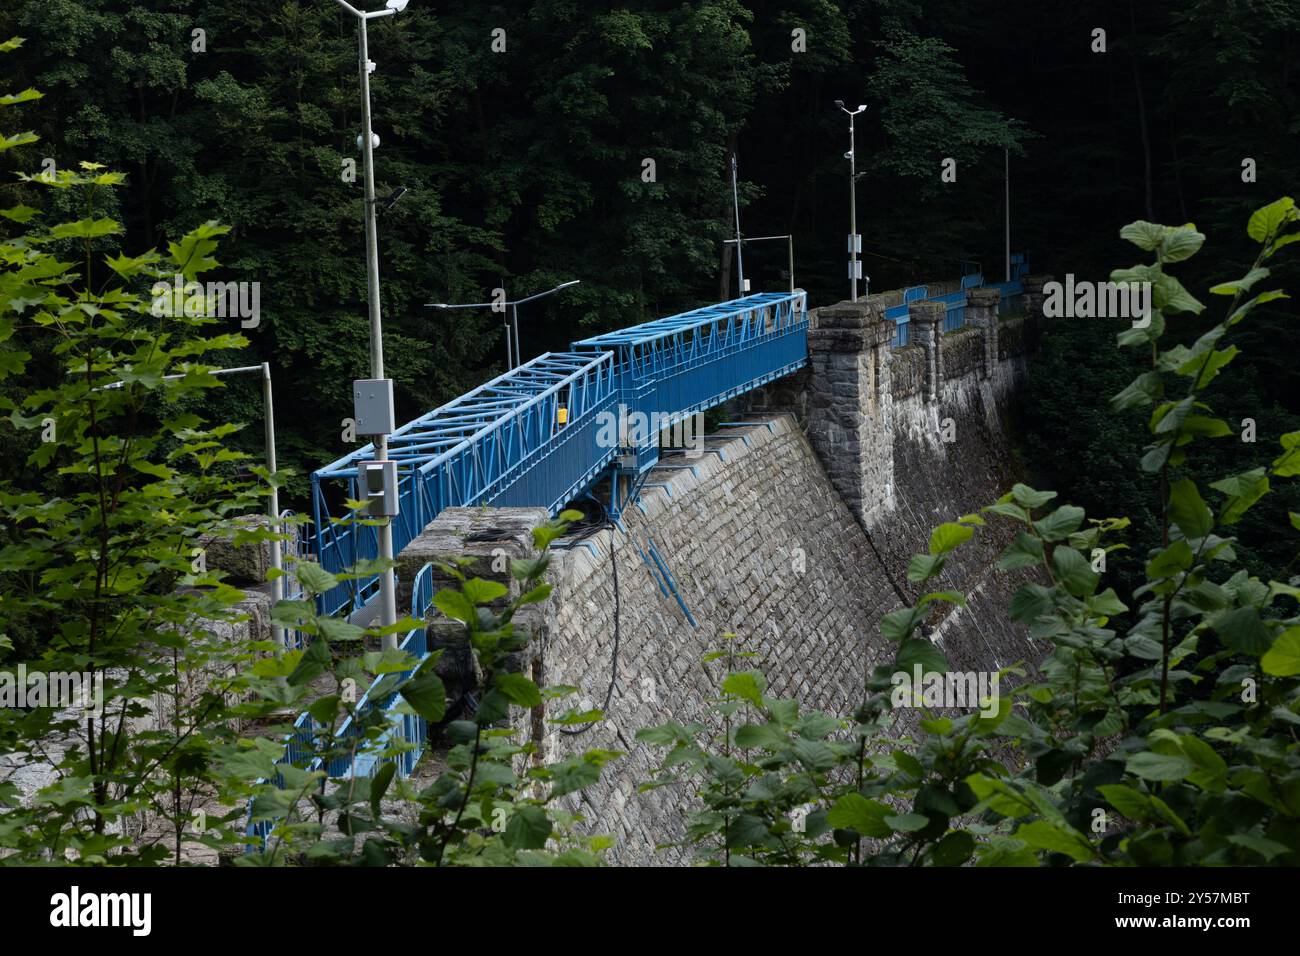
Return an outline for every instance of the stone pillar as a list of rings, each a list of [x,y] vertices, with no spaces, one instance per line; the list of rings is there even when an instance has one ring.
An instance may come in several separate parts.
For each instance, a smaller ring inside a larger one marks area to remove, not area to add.
[[[412,580],[426,562],[433,562],[432,585],[434,592],[460,584],[445,566],[454,561],[467,579],[476,577],[506,585],[509,598],[520,594],[520,583],[510,575],[511,559],[536,557],[532,543],[532,530],[550,520],[546,509],[537,507],[509,508],[447,508],[396,557],[399,582],[399,616],[410,606]],[[462,705],[469,693],[481,697],[481,678],[463,624],[448,618],[431,605],[425,620],[429,651],[443,651],[435,670],[446,686],[449,705],[454,710]],[[530,674],[540,659],[548,634],[547,603],[523,607],[513,619],[517,630],[530,636],[528,645],[506,658],[501,669]],[[491,606],[498,611],[507,603],[508,596],[494,601]],[[512,719],[523,720],[516,714]]]
[[[909,321],[911,325],[910,343],[925,349],[925,381],[924,392],[926,400],[932,402],[937,401],[943,378],[942,349],[942,326],[946,313],[944,302],[922,301],[909,303]]]
[[[893,479],[892,395],[889,368],[894,325],[883,318],[883,303],[873,296],[855,303],[844,302],[819,310],[818,327],[809,330],[809,369],[808,436],[835,488],[858,520],[866,522],[870,514],[892,497]]]
[[[998,312],[1001,292],[997,288],[974,288],[967,291],[966,325],[980,330],[982,345],[981,378],[988,379],[992,377],[998,358]]]
[[[1049,274],[1025,276],[1021,279],[1024,292],[1024,307],[1026,318],[1025,338],[1028,350],[1036,351],[1044,317],[1044,286],[1055,278]]]
[[[1022,278],[1021,282],[1023,290],[1024,308],[1026,315],[1032,318],[1042,317],[1045,284],[1051,281],[1053,277],[1049,275],[1027,275]]]

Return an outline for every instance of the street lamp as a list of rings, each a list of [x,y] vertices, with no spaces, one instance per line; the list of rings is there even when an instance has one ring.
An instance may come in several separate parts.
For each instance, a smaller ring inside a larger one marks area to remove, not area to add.
[[[1004,153],[1004,175],[1005,197],[1005,231],[1004,235],[1005,245],[1005,281],[1009,283],[1011,279],[1010,227],[1010,202],[1009,179],[1009,148],[1005,148]]]
[[[264,444],[265,466],[269,476],[273,476],[277,469],[272,383],[269,362],[258,365],[208,370],[207,374],[218,376],[252,373],[261,373],[264,410]],[[271,583],[272,605],[277,603],[284,598],[283,569],[281,542],[274,536],[270,542],[272,567],[276,572]],[[279,514],[278,489],[272,480],[267,480],[271,490],[268,505],[269,526],[273,535],[278,534]],[[285,646],[285,630],[273,624],[273,637],[281,646]],[[102,386],[103,390],[119,389],[127,385],[124,380]],[[164,381],[184,379],[187,373],[162,376]]]
[[[570,280],[544,292],[539,293],[517,300],[502,303],[494,302],[459,304],[435,303],[426,303],[425,308],[453,309],[510,307],[512,319],[504,325],[506,335],[507,369],[512,370],[522,364],[517,313],[517,306],[550,295],[568,287],[579,284],[581,280]],[[513,324],[513,352],[511,329]]]
[[[384,10],[363,12],[344,0],[334,0],[357,19],[359,27],[359,69],[362,104],[362,129],[360,137],[364,163],[365,232],[367,257],[367,286],[370,328],[370,351],[371,379],[378,383],[385,383],[379,290],[379,271],[373,161],[373,151],[378,142],[371,125],[369,75],[375,66],[368,58],[367,24],[369,20],[393,15],[405,9],[410,0],[388,0]],[[392,516],[388,516],[378,527],[379,558],[388,565],[380,574],[380,625],[387,626],[396,622],[396,584],[393,562]],[[372,434],[376,462],[385,462],[388,456],[388,432]],[[397,634],[385,634],[382,645],[386,649],[397,647]],[[385,382],[386,392],[391,405],[391,384]],[[392,418],[391,413],[379,418]]]
[[[855,137],[854,118],[865,110],[867,105],[859,105],[856,110],[849,110],[842,100],[836,100],[835,105],[850,116],[850,149],[844,156],[850,160],[850,202],[851,230],[848,241],[850,256],[849,272],[851,283],[851,301],[856,302],[858,298],[857,294],[858,280],[861,276],[861,268],[859,258],[861,251],[861,238],[856,229],[856,181],[858,177],[856,172]]]

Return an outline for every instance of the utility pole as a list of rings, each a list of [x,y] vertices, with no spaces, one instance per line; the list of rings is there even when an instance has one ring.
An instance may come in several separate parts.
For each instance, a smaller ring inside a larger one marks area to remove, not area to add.
[[[1009,181],[1009,149],[1004,149],[1004,176],[1005,198],[1005,282],[1011,282],[1011,252],[1010,229],[1010,204]]]
[[[344,0],[335,1],[359,20],[359,69],[362,104],[362,132],[359,138],[363,157],[367,287],[369,314],[371,380],[354,383],[354,398],[357,402],[358,432],[372,436],[375,453],[371,467],[361,469],[367,477],[367,492],[383,511],[382,515],[372,508],[370,515],[385,518],[378,526],[378,557],[389,565],[380,574],[380,626],[396,623],[396,584],[393,557],[392,518],[396,515],[397,489],[385,487],[388,481],[396,482],[396,470],[388,460],[388,434],[393,430],[392,382],[385,380],[379,290],[379,271],[373,153],[375,144],[371,118],[369,76],[374,66],[368,58],[368,20],[393,15],[405,9],[410,0],[388,0],[383,11],[363,12]],[[385,634],[381,644],[386,649],[397,647],[397,634]],[[383,484],[380,488],[369,487],[372,474]],[[365,416],[360,412],[363,394],[367,400]],[[370,427],[375,431],[362,432],[361,427]]]
[[[850,149],[845,155],[850,161],[850,234],[848,238],[848,249],[850,254],[849,271],[851,286],[851,301],[856,302],[858,298],[858,280],[863,276],[859,257],[861,252],[861,237],[856,228],[856,179],[855,117],[866,109],[866,105],[859,105],[856,110],[849,111],[842,100],[837,100],[836,105],[850,117]]]
[[[731,167],[733,191],[733,203],[736,231],[736,248],[739,297],[744,297],[747,291],[743,268],[742,242],[739,212],[737,178],[738,174],[736,153],[733,151],[731,158]]]

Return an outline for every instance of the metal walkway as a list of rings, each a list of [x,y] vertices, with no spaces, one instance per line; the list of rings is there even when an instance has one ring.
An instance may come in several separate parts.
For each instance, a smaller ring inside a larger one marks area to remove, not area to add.
[[[399,515],[393,522],[394,553],[398,553],[447,507],[540,505],[555,513],[602,478],[623,456],[636,455],[636,470],[643,471],[657,461],[659,430],[793,371],[806,364],[806,294],[798,292],[759,294],[661,319],[574,343],[571,352],[544,354],[396,430],[389,438],[389,457],[399,463]],[[312,474],[316,552],[324,569],[339,573],[379,553],[375,527],[333,523],[326,482],[346,482],[334,500],[364,498],[359,487],[359,463],[374,457],[369,444]],[[322,614],[363,608],[377,593],[378,578],[340,584],[322,598]],[[647,423],[647,427],[628,429],[627,424]]]

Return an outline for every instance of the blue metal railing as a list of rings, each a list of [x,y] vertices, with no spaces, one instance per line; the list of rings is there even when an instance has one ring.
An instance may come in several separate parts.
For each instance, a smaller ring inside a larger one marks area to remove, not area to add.
[[[444,509],[451,506],[537,504],[555,510],[591,484],[616,453],[616,448],[600,449],[597,440],[600,413],[612,409],[618,394],[611,355],[573,352],[545,354],[398,429],[389,437],[389,457],[399,463],[399,516],[393,520],[394,553],[398,553]],[[378,554],[377,528],[332,522],[323,482],[332,478],[347,481],[347,498],[361,499],[358,464],[373,457],[373,446],[368,445],[317,471],[312,476],[317,543],[322,567],[331,572],[340,572]],[[377,590],[376,576],[341,584],[322,598],[322,613],[335,613],[350,604],[354,610],[369,602]]]
[[[399,515],[393,522],[394,552],[399,552],[447,507],[489,504],[500,506],[540,505],[554,512],[589,488],[616,458],[623,442],[609,440],[608,416],[642,413],[656,421],[635,446],[641,471],[655,464],[658,430],[795,370],[806,362],[806,295],[800,292],[760,294],[688,312],[574,343],[570,352],[545,354],[398,429],[389,439],[389,457],[399,463]],[[317,551],[322,568],[337,573],[378,556],[377,528],[334,522],[323,483],[344,480],[346,498],[361,499],[359,463],[374,456],[373,446],[365,446],[312,475]],[[367,605],[378,589],[377,576],[342,583],[321,598],[322,614]]]
[[[652,423],[633,443],[638,454],[638,470],[644,471],[656,462],[659,430],[792,372],[806,364],[808,322],[805,292],[798,290],[792,293],[763,293],[683,313],[572,343],[574,348],[611,352],[620,385],[620,414],[639,414]]]
[[[968,272],[961,277],[959,291],[930,297],[927,286],[910,287],[904,290],[902,304],[886,308],[884,317],[895,322],[896,327],[893,347],[902,347],[911,343],[910,330],[909,305],[915,301],[941,302],[945,305],[944,332],[955,331],[965,326],[966,293],[969,289],[979,287],[997,289],[1001,292],[999,313],[1020,307],[1023,290],[1021,280],[1027,271],[1024,254],[1016,254],[1011,257],[1012,278],[1009,282],[986,283],[982,274]]]
[[[416,714],[397,713],[397,694],[384,695],[381,686],[385,679],[381,675],[357,703],[357,713],[364,714],[375,706],[381,706],[387,714],[388,728],[376,744],[370,745],[353,760],[348,757],[334,758],[325,769],[329,778],[337,778],[350,774],[369,776],[381,760],[390,759],[397,761],[399,776],[409,776],[423,754],[428,735],[428,722]],[[275,762],[277,767],[288,764],[313,772],[322,769],[323,760],[313,754],[319,749],[315,739],[329,735],[329,728],[317,722],[305,711],[295,721],[293,731],[286,735],[282,754]],[[410,617],[423,621],[433,600],[432,563],[426,563],[414,578]],[[413,667],[401,673],[400,678],[409,677],[429,656],[426,630],[422,625],[410,630],[398,647],[416,659]],[[252,822],[252,805],[247,812],[246,834],[249,838],[247,852],[252,852],[255,846],[264,846],[276,823],[272,820]],[[353,719],[349,717],[333,736],[335,742],[346,741],[358,735]],[[270,780],[258,780],[259,785],[271,782],[282,790],[285,782],[281,772]],[[386,759],[382,753],[399,748],[400,752]]]

